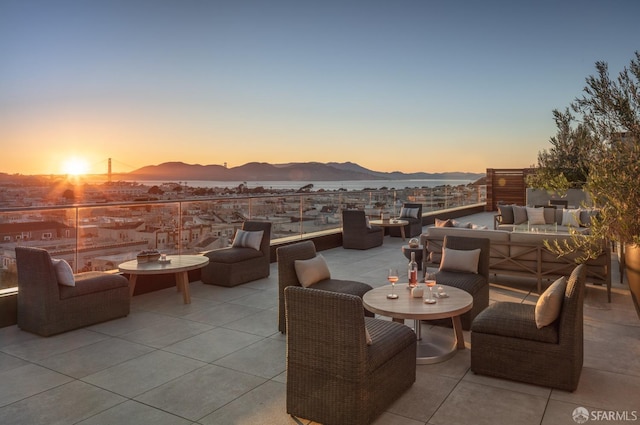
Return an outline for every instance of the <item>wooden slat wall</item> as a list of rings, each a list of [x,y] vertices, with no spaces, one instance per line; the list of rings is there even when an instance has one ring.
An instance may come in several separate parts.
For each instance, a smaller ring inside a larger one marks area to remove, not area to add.
[[[488,168],[486,172],[487,180],[487,202],[486,207],[487,211],[496,211],[498,203],[525,205],[526,201],[526,189],[525,176],[535,171],[531,168],[521,169],[498,169]]]

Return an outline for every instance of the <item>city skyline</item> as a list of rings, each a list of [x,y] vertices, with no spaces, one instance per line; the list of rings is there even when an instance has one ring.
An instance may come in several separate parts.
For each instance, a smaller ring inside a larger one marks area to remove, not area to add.
[[[107,158],[114,158],[117,173],[171,161],[205,165],[226,163],[231,167],[251,162],[353,162],[381,172],[483,172],[487,168],[522,168],[536,163],[538,151],[549,148],[549,138],[556,133],[551,110],[566,108],[582,91],[587,76],[595,74],[595,61],[608,62],[612,77],[622,70],[639,47],[636,21],[640,5],[631,0],[603,1],[535,2],[527,5],[504,1],[471,2],[385,1],[351,2],[238,1],[184,2],[161,1],[51,2],[8,0],[0,3],[0,52],[4,59],[0,71],[0,131],[4,150],[0,158],[0,172],[27,174],[61,174],[75,166],[80,172],[105,173]]]

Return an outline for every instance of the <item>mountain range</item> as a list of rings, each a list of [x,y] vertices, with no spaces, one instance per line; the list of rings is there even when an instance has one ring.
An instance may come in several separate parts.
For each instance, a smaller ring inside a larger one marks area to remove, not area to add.
[[[338,163],[334,162],[326,163],[315,162],[275,164],[252,162],[240,166],[228,168],[221,165],[211,165],[189,164],[181,162],[168,162],[157,165],[145,166],[125,174],[118,174],[116,178],[131,180],[189,180],[212,181],[338,181],[361,180],[388,180],[433,179],[468,180],[475,181],[486,174],[462,172],[428,173],[423,172],[413,173],[373,171],[351,162]]]

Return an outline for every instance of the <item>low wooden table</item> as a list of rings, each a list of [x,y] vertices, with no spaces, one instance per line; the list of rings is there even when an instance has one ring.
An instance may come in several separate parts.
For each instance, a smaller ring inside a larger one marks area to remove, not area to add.
[[[410,223],[406,220],[396,219],[391,219],[387,220],[371,220],[369,224],[382,227],[400,227],[401,234],[403,241],[406,240],[405,231],[405,227]]]
[[[430,364],[444,361],[450,358],[456,353],[456,349],[465,349],[460,315],[470,310],[473,305],[473,297],[465,291],[451,286],[441,285],[450,297],[444,298],[437,298],[436,304],[427,304],[423,301],[428,295],[428,288],[423,285],[425,292],[424,297],[416,298],[412,297],[406,283],[396,285],[394,292],[399,295],[397,299],[388,299],[386,295],[392,292],[391,284],[372,289],[363,295],[363,306],[372,312],[384,316],[391,317],[395,322],[404,323],[405,318],[414,320],[414,327],[418,341],[417,350],[417,364]],[[453,324],[454,338],[452,346],[443,338],[438,339],[435,334],[431,340],[423,340],[421,330],[421,320],[433,320],[451,317]]]
[[[151,262],[139,263],[135,260],[128,261],[121,264],[118,267],[121,272],[129,274],[129,284],[131,297],[133,295],[138,275],[171,274],[175,275],[177,291],[183,291],[183,299],[185,304],[190,304],[190,292],[188,276],[188,271],[201,268],[208,264],[209,260],[207,257],[200,255],[169,255],[166,262],[156,261]]]

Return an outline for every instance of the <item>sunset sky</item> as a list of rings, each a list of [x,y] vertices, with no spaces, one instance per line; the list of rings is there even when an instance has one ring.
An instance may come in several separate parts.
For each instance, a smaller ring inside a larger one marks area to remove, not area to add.
[[[113,172],[127,172],[143,166],[170,161],[236,166],[251,162],[354,162],[376,171],[433,172],[456,171],[484,172],[486,168],[521,168],[537,163],[537,152],[550,147],[549,138],[556,133],[551,110],[564,108],[582,92],[586,77],[595,73],[595,61],[606,61],[615,76],[640,48],[640,0],[440,1],[422,0],[368,1],[118,0],[114,1],[0,0],[0,172],[28,174],[64,174],[69,161],[87,162],[89,173],[106,173],[108,157],[113,159]]]

